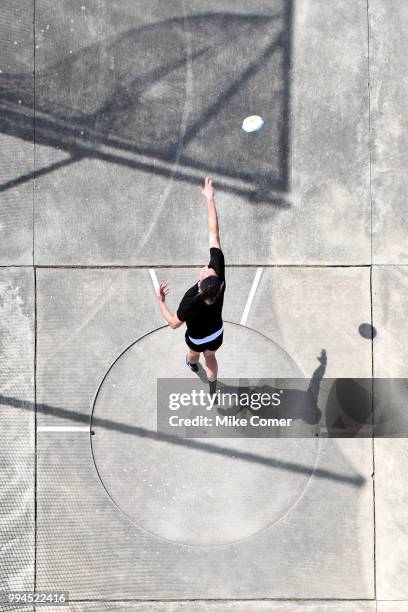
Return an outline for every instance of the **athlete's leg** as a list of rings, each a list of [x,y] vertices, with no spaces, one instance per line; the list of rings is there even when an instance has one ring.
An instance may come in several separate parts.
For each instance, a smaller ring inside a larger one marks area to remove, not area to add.
[[[188,359],[189,363],[193,364],[197,364],[199,360],[200,356],[200,353],[192,350],[192,349],[189,348],[188,353]]]
[[[205,362],[205,366],[207,377],[209,382],[216,381],[218,372],[218,365],[215,353],[215,351],[205,350],[204,352]]]

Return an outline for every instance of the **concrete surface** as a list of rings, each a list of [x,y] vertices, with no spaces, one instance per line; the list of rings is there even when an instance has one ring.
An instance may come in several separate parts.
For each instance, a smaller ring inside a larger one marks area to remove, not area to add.
[[[39,46],[36,56],[37,149],[36,168],[42,174],[36,179],[35,216],[35,260],[37,264],[144,265],[198,263],[205,250],[200,241],[204,213],[195,184],[210,172],[218,185],[220,218],[224,227],[235,225],[234,235],[226,233],[224,245],[231,263],[370,263],[369,189],[366,10],[365,1],[339,3],[335,13],[325,2],[287,1],[278,0],[231,3],[220,0],[186,6],[181,2],[111,3],[101,11],[97,0],[87,1],[85,9],[67,2],[56,4],[43,0],[36,4],[36,34]],[[248,136],[240,128],[244,116],[255,113],[264,116],[265,129]]]
[[[34,378],[34,285],[33,272],[29,269],[6,268],[0,270],[0,354],[1,358],[0,379],[0,431],[1,435],[0,456],[0,590],[32,589],[34,578],[35,485],[34,481],[35,443]]]
[[[317,359],[323,348],[327,354],[327,364],[325,377],[369,377],[371,373],[371,342],[361,336],[359,329],[360,323],[370,322],[370,276],[369,269],[363,268],[283,268],[266,268],[262,274],[247,321],[248,325],[261,330],[289,352],[308,377],[318,365]]]
[[[123,603],[115,602],[115,610],[126,612],[130,611],[143,612],[181,612],[185,611],[200,612],[312,612],[374,612],[376,603],[368,602],[346,602],[342,601],[334,602],[323,601],[303,602],[271,602],[255,602],[247,601],[245,602],[172,602],[160,603],[156,602],[142,603]],[[112,605],[99,602],[95,604],[91,603],[71,604],[68,608],[70,612],[95,612],[112,610]],[[393,608],[383,608],[385,610],[393,612]],[[58,609],[50,609],[50,612],[58,612]],[[395,612],[400,612],[399,608],[395,608]]]
[[[406,376],[405,309],[407,286],[406,196],[405,35],[408,7],[400,0],[390,9],[385,0],[338,0],[336,9],[321,0],[245,0],[195,2],[147,0],[113,2],[36,0],[26,1],[3,3],[0,37],[0,308],[1,397],[0,588],[62,588],[70,591],[73,610],[126,610],[252,612],[280,611],[397,612],[407,609],[407,493],[405,467],[408,447],[405,439],[357,439],[205,440],[201,446],[167,446],[162,441],[135,435],[143,419],[147,423],[155,370],[184,377],[182,333],[165,329],[155,299],[149,268],[170,284],[169,306],[174,310],[184,290],[196,280],[197,266],[207,263],[206,217],[196,184],[208,173],[215,179],[228,282],[224,314],[228,338],[220,353],[224,373],[246,376],[297,371],[309,378],[319,367],[323,372],[318,401],[320,429],[334,418],[325,407],[335,391],[331,378],[385,376],[405,411],[406,388],[392,378]],[[240,130],[245,115],[262,114],[266,127],[252,136]],[[244,328],[239,327],[258,266],[264,266]],[[169,514],[162,504],[167,499],[176,502]],[[322,348],[328,356],[326,368],[319,363]],[[246,449],[261,461],[244,461]],[[146,403],[137,402],[140,381]],[[181,458],[186,465],[184,475],[176,465]],[[213,487],[223,490],[210,503]],[[64,431],[41,430],[56,425]],[[237,460],[225,455],[233,448]]]
[[[34,55],[33,34],[33,2],[29,0],[22,0],[17,3],[12,0],[5,0],[2,4],[2,14],[0,18],[1,53],[0,68],[0,202],[0,265],[33,265],[33,176],[34,166],[33,91],[33,59]],[[18,87],[21,74],[25,74],[25,83],[23,88]]]
[[[231,459],[205,457],[205,450],[182,448],[177,453],[165,444],[137,439],[131,432],[141,424],[140,409],[147,419],[149,389],[157,374],[148,366],[153,358],[159,373],[168,370],[184,377],[182,330],[174,332],[166,328],[149,335],[115,363],[105,381],[95,406],[96,424],[92,456],[88,433],[59,435],[51,432],[39,432],[38,451],[38,578],[39,584],[64,583],[77,598],[102,596],[110,598],[193,597],[203,598],[270,597],[311,597],[312,593],[322,597],[373,597],[371,440],[321,440],[317,448],[315,440],[282,440],[281,452],[267,440],[242,441],[254,452],[278,460],[277,471],[242,465],[237,472]],[[66,270],[37,270],[38,310],[37,385],[39,425],[87,425],[96,393],[110,365],[131,342],[162,325],[149,274],[144,270]],[[258,363],[254,373],[254,357],[250,351],[253,332],[245,329],[237,336],[243,352],[242,358],[235,347],[235,330],[225,329],[231,336],[220,369],[229,377],[236,368],[241,376],[267,375],[275,363],[298,374],[300,367],[275,342],[261,341],[272,346],[271,358]],[[158,505],[161,493],[146,491],[142,507],[134,487],[144,469],[152,487],[167,471],[170,497],[186,498],[181,485],[190,482],[195,486],[188,491],[189,507],[167,516]],[[199,508],[209,504],[209,487],[215,486],[223,469],[231,471],[230,496],[207,509],[207,531],[199,528]],[[173,289],[172,305],[180,299],[194,272],[190,270],[162,270]],[[250,475],[266,489],[257,492],[256,514],[249,518],[244,507],[256,501],[243,496],[237,482],[247,482],[245,493],[253,486]],[[214,530],[217,522],[225,528],[225,512],[234,513],[223,505],[235,496],[235,520],[223,535]],[[326,298],[333,317],[348,318],[347,305]],[[248,566],[252,554],[262,561],[243,577],[239,567]],[[149,568],[152,584],[146,585],[139,559]],[[357,275],[348,279],[360,291],[362,278]],[[266,490],[278,492],[272,504],[267,504]],[[310,317],[305,326],[321,326],[309,309]],[[225,311],[234,312],[233,294],[228,298]],[[242,450],[235,440],[222,440],[238,452]],[[301,559],[309,558],[300,577],[297,569]],[[133,468],[124,464],[131,454],[136,459]],[[233,271],[234,285],[239,285],[239,269]],[[259,346],[258,354],[269,356],[269,350]],[[180,531],[179,519],[184,516],[185,532]],[[173,469],[185,462],[179,477]],[[238,540],[240,533],[245,538],[226,547],[225,542]],[[254,315],[250,325],[256,330],[257,319]],[[127,423],[132,428],[127,432],[119,433]],[[181,284],[170,283],[176,273]],[[200,464],[209,468],[198,475]],[[77,508],[75,519],[71,516],[71,507]],[[94,467],[98,467],[106,492]],[[250,278],[244,269],[243,284]],[[318,523],[315,508],[321,508]],[[149,429],[150,417],[143,426]],[[160,555],[160,567],[154,564]],[[238,321],[242,313],[235,310]]]
[[[408,268],[403,266],[378,266],[373,269],[372,281],[373,285],[373,315],[377,334],[373,342],[374,360],[374,372],[377,377],[392,378],[403,378],[408,376],[407,349],[404,340],[408,331],[408,323],[405,316],[405,306],[408,295]]]
[[[408,515],[408,488],[405,475],[408,446],[406,439],[375,439],[376,481],[376,539],[377,591],[380,599],[408,599],[408,590],[405,570],[407,566],[408,540],[405,525]],[[376,375],[392,379],[407,377],[408,370],[407,363],[408,350],[404,339],[408,330],[405,314],[405,306],[408,293],[408,268],[401,266],[385,266],[375,268],[373,274],[373,311],[377,332],[374,342],[374,366]],[[394,380],[389,391],[395,390],[392,396],[394,402],[399,399],[400,409],[406,413],[406,396],[405,381]]]
[[[408,601],[379,601],[377,608],[378,612],[403,612],[407,609],[408,605]]]
[[[377,263],[399,264],[408,263],[406,244],[408,225],[405,213],[405,203],[408,192],[407,166],[408,160],[408,147],[407,142],[408,130],[405,114],[406,100],[408,93],[408,85],[406,79],[400,77],[408,70],[408,61],[405,49],[405,40],[402,34],[408,26],[408,8],[405,0],[397,0],[389,11],[386,3],[380,0],[369,0],[370,42],[371,127],[373,165],[372,170],[373,224],[373,261]]]
[[[157,405],[157,378],[187,377],[195,381],[194,388],[208,391],[208,385],[183,368],[184,329],[180,329],[175,333],[167,327],[150,333],[128,348],[112,366],[98,391],[92,415],[92,450],[96,468],[104,486],[114,502],[135,524],[160,537],[184,544],[213,546],[243,541],[265,530],[283,517],[301,497],[312,475],[319,450],[318,439],[248,439],[244,433],[237,439],[209,439],[203,444],[187,444],[182,440],[163,438],[155,435],[146,437],[136,432],[155,432],[158,426]],[[223,379],[218,389],[232,392],[250,380],[257,382],[262,378],[303,376],[301,371],[286,353],[266,337],[243,326],[225,323],[225,345],[218,350]],[[296,423],[292,435],[307,436],[301,425]],[[306,425],[310,438],[319,430],[318,425]],[[289,466],[300,463],[307,468],[304,472],[290,470]],[[256,467],[245,459],[249,454],[258,462]],[[153,374],[148,355],[154,355],[155,369]],[[262,464],[263,459],[270,458],[271,464]],[[119,423],[120,427],[110,426],[106,423]]]
[[[408,600],[408,591],[405,576],[406,576],[408,541],[405,526],[408,515],[407,503],[408,497],[408,487],[406,481],[406,463],[408,456],[408,445],[406,439],[381,439],[375,441],[376,479],[376,552],[377,592],[380,599]]]
[[[310,598],[312,594],[326,598],[338,598],[340,593],[350,598],[372,598],[372,553],[371,460],[366,448],[357,442],[352,450],[348,446],[331,442],[323,449],[318,467],[324,468],[325,477],[316,477],[296,504],[283,519],[269,530],[240,543],[214,547],[180,545],[149,534],[129,521],[110,500],[95,471],[87,433],[81,434],[40,432],[38,446],[39,453],[37,571],[38,588],[51,584],[65,586],[75,599],[116,598],[152,599],[231,598],[257,598],[273,597]],[[343,480],[342,475],[363,476],[365,482],[361,486]]]

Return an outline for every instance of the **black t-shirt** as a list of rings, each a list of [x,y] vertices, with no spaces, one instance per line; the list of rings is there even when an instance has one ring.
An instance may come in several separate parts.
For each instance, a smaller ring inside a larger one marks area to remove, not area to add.
[[[197,283],[186,292],[181,302],[177,311],[177,317],[182,321],[186,321],[188,335],[195,339],[201,339],[219,330],[223,326],[222,315],[222,310],[224,298],[225,286],[225,265],[223,252],[218,248],[212,247],[210,250],[210,261],[208,266],[215,270],[216,274],[224,285],[219,296],[218,296],[213,304],[207,305],[199,293]]]

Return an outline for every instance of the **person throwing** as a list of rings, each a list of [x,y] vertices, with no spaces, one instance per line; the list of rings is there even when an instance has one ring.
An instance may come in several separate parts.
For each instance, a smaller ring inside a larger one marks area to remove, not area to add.
[[[222,345],[224,332],[222,314],[225,289],[225,269],[224,256],[221,249],[217,214],[215,203],[215,193],[211,178],[206,178],[203,187],[198,188],[207,201],[210,257],[209,265],[200,268],[198,282],[188,290],[182,299],[175,315],[171,313],[165,302],[169,289],[167,283],[161,283],[157,294],[160,307],[163,316],[171,328],[175,329],[186,323],[185,341],[188,347],[188,351],[185,359],[188,367],[194,372],[198,372],[198,363],[202,352],[204,354],[206,374],[210,385],[210,393],[215,393],[218,370],[216,351]]]

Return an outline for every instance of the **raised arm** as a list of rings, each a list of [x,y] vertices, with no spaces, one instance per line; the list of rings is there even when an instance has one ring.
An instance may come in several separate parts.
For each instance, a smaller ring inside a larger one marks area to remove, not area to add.
[[[221,248],[220,241],[218,220],[216,208],[215,203],[215,192],[212,184],[212,180],[207,177],[204,182],[204,186],[199,188],[201,192],[207,200],[208,214],[209,242],[210,248],[213,247]]]
[[[164,318],[168,324],[172,329],[176,329],[182,325],[184,322],[178,319],[177,315],[173,315],[166,305],[165,301],[166,297],[169,292],[169,289],[166,283],[161,283],[159,287],[157,292],[157,296],[159,304],[162,314]]]

